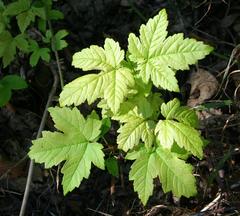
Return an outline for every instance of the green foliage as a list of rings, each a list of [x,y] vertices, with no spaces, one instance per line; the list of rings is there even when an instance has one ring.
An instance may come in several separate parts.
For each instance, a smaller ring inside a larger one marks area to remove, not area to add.
[[[82,103],[86,100],[90,103],[94,102],[98,98],[104,98],[109,106],[113,113],[117,113],[120,107],[120,105],[124,100],[127,95],[129,88],[134,85],[134,81],[133,72],[128,68],[121,64],[124,58],[124,51],[120,49],[119,44],[113,40],[107,38],[104,45],[104,49],[94,45],[77,53],[73,57],[73,66],[81,68],[85,71],[92,70],[98,70],[102,71],[98,74],[92,74],[86,75],[77,79],[73,82],[65,86],[64,90],[61,94],[60,98],[60,102],[61,106],[75,104],[76,106]]]
[[[113,176],[118,177],[119,175],[119,171],[117,159],[114,157],[110,157],[105,160],[105,165],[109,173]]]
[[[199,133],[196,129],[193,128],[197,126],[197,117],[194,111],[190,110],[186,107],[180,107],[180,102],[176,99],[165,104],[162,104],[161,109],[161,113],[167,120],[160,120],[157,125],[155,129],[155,133],[157,134],[157,137],[162,145],[166,148],[171,148],[174,142],[175,141],[179,147],[184,147],[188,151],[189,151],[194,155],[202,159],[202,151],[203,143]],[[178,121],[173,120],[177,119]]]
[[[34,141],[30,151],[28,155],[37,162],[41,163],[44,162],[47,169],[64,161],[65,163],[61,170],[63,174],[63,178],[62,185],[63,183],[64,194],[79,186],[83,178],[88,178],[89,176],[92,163],[99,168],[104,169],[104,154],[102,150],[103,146],[99,143],[97,141],[101,132],[102,121],[101,121],[90,116],[85,120],[77,108],[69,109],[71,108],[62,108],[57,107],[48,109],[55,124],[55,128],[63,132],[52,132],[44,131],[41,138]]]
[[[61,50],[67,46],[66,40],[62,39],[68,34],[65,30],[60,30],[55,34],[51,34],[47,42],[44,36],[40,39],[42,40],[33,42],[33,40],[27,30],[38,23],[38,27],[36,31],[39,31],[37,35],[44,35],[51,30],[47,29],[47,22],[51,20],[63,19],[63,14],[59,11],[52,9],[52,0],[39,0],[35,1],[25,0],[17,0],[5,6],[1,1],[0,8],[0,57],[3,61],[3,66],[6,67],[15,59],[17,51],[27,54],[30,54],[30,62],[31,66],[36,66],[39,60],[40,59],[49,62],[51,57],[51,51]],[[15,20],[20,31],[16,31],[13,27],[9,25],[10,20]]]
[[[66,85],[60,95],[59,103],[63,108],[51,108],[50,111],[57,129],[65,133],[55,132],[43,132],[43,138],[35,140],[29,154],[31,158],[43,163],[48,167],[58,164],[63,160],[67,161],[62,169],[64,175],[63,184],[65,193],[71,190],[80,183],[83,177],[88,178],[90,168],[78,163],[86,152],[79,149],[78,158],[72,151],[77,152],[73,145],[82,149],[95,143],[99,136],[103,136],[110,127],[109,118],[119,122],[117,141],[118,149],[127,153],[125,159],[134,160],[128,178],[133,181],[134,188],[142,202],[146,204],[154,188],[153,179],[158,177],[161,181],[164,192],[172,191],[175,196],[194,196],[197,192],[192,166],[186,163],[186,159],[192,155],[202,159],[204,143],[197,129],[198,125],[198,120],[194,110],[180,104],[179,99],[174,99],[164,104],[161,94],[156,92],[156,87],[171,91],[179,91],[179,87],[175,76],[176,70],[185,70],[210,53],[213,48],[193,39],[183,38],[183,34],[177,34],[167,37],[167,27],[168,23],[166,11],[162,10],[156,16],[140,27],[140,33],[139,38],[132,33],[128,37],[128,51],[124,59],[124,51],[120,48],[119,43],[109,38],[105,39],[104,48],[94,45],[74,54],[72,65],[85,71],[97,70],[99,73],[87,74],[76,79]],[[90,104],[96,101],[99,98],[98,107],[102,109],[102,121],[89,117],[85,121],[76,114],[76,107],[72,110],[63,106],[73,105],[78,106],[86,101]],[[89,159],[88,164],[94,163],[98,167],[103,168],[103,155],[101,144],[96,144],[95,158],[99,158],[97,162],[93,160],[92,155],[87,153]],[[116,175],[116,161],[111,157],[104,162],[111,175]],[[90,135],[86,136],[84,128],[88,121],[91,121],[91,130]],[[74,175],[73,170],[78,173],[84,172],[84,174]],[[64,167],[69,166],[71,160],[72,170]],[[94,136],[94,141],[88,138]],[[50,36],[46,34],[46,40]]]
[[[31,66],[36,66],[40,58],[45,61],[48,62],[50,61],[50,49],[45,47],[43,48],[39,47],[38,43],[36,41],[32,40],[30,42],[30,46],[29,48],[31,52],[32,50],[32,53],[30,57],[30,62]]]
[[[16,75],[8,75],[4,77],[0,80],[0,93],[1,91],[0,98],[0,107],[1,107],[7,104],[7,103],[10,99],[11,98],[11,94],[12,90],[17,90],[27,88],[27,84],[24,79]]]

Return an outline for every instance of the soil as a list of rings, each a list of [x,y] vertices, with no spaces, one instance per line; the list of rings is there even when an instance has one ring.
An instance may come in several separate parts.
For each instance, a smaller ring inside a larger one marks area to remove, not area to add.
[[[203,135],[209,142],[204,151],[204,157],[201,161],[193,157],[188,160],[195,166],[194,174],[196,178],[198,187],[198,196],[189,198],[176,198],[170,193],[163,193],[160,182],[155,180],[154,192],[146,206],[142,205],[133,189],[132,182],[127,179],[131,163],[124,160],[123,156],[119,153],[118,158],[120,174],[118,178],[112,176],[106,172],[93,167],[89,179],[82,182],[79,188],[64,196],[60,184],[62,176],[59,170],[60,166],[45,170],[42,164],[35,164],[29,199],[27,203],[27,215],[52,216],[112,215],[116,216],[131,215],[165,216],[170,215],[178,216],[240,215],[240,113],[239,98],[240,94],[238,90],[240,79],[238,75],[239,71],[240,13],[240,0],[234,0],[138,0],[75,0],[61,1],[54,1],[54,7],[64,13],[65,17],[62,21],[53,22],[53,29],[66,29],[69,33],[66,39],[69,45],[64,51],[59,52],[65,83],[69,82],[83,73],[71,66],[72,55],[77,51],[94,44],[102,46],[105,38],[110,37],[118,41],[122,48],[126,48],[128,35],[131,32],[137,33],[140,25],[152,17],[162,8],[166,8],[169,16],[169,34],[184,32],[185,36],[195,38],[211,45],[215,48],[214,52],[191,69],[193,71],[202,68],[215,77],[218,82],[218,90],[200,102],[205,106],[199,106],[198,113],[201,123],[200,129]],[[18,215],[21,207],[28,172],[29,160],[27,154],[31,145],[31,140],[35,139],[51,87],[53,83],[53,78],[49,69],[40,63],[33,69],[22,59],[11,66],[11,71],[23,71],[29,85],[28,89],[15,91],[8,105],[0,109],[0,216]],[[181,88],[181,94],[177,95],[182,101],[188,101],[191,89],[186,83],[191,73],[187,72],[183,75],[179,75]],[[84,104],[81,108],[82,112],[88,114],[93,107]],[[48,117],[45,129],[53,130],[53,121]],[[116,142],[116,132],[107,137],[112,143]],[[118,126],[114,124],[113,132]],[[61,91],[58,86],[57,95]],[[196,93],[196,99],[200,93]],[[57,98],[53,104],[57,104]]]

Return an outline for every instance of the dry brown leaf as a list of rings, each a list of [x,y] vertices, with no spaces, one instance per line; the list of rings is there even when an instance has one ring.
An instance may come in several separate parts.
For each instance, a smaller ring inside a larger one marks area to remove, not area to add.
[[[195,72],[192,72],[190,75],[189,80],[186,82],[191,85],[190,97],[189,98],[187,102],[187,105],[191,107],[194,107],[201,104],[208,99],[209,99],[217,92],[219,84],[217,80],[212,74],[207,71],[203,69],[199,69]]]

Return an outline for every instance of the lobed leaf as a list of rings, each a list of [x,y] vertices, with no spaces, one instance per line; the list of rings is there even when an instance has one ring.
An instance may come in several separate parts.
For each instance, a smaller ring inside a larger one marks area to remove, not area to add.
[[[74,54],[73,59],[73,66],[81,68],[84,70],[92,70],[97,69],[102,71],[98,74],[94,74],[86,75],[75,80],[65,86],[60,96],[60,102],[61,106],[74,104],[78,105],[82,103],[86,100],[90,103],[94,102],[98,98],[104,98],[106,101],[108,106],[114,114],[119,110],[121,104],[128,93],[129,88],[134,85],[134,78],[131,70],[127,68],[120,65],[124,57],[124,52],[120,50],[120,47],[118,43],[111,39],[105,39],[104,49],[97,46],[90,46],[90,48],[84,49],[80,52]]]
[[[24,33],[26,29],[30,24],[32,21],[33,23],[35,19],[35,15],[32,10],[27,10],[27,11],[20,13],[22,14],[17,15],[17,22],[20,30],[22,34],[23,33]]]
[[[86,100],[87,100],[89,104],[93,103],[97,98],[102,98],[103,96],[104,91],[106,87],[109,82],[109,74],[105,72],[106,73],[103,72],[99,74],[91,74],[83,76],[78,78],[66,85],[64,87],[63,91],[61,92],[59,101],[61,106],[64,106],[73,104],[76,106],[82,103]]]
[[[175,143],[181,147],[183,147],[188,151],[199,158],[202,158],[203,154],[203,143],[201,138],[199,132],[190,126],[186,125],[187,124],[177,122],[172,120],[160,120],[157,125],[155,129],[155,133],[160,142],[160,144],[166,148],[170,148],[173,144],[173,140],[177,142]]]
[[[89,176],[92,163],[99,168],[104,169],[104,154],[102,150],[103,146],[99,143],[96,142],[101,132],[101,121],[88,117],[86,121],[76,107],[75,109],[54,107],[49,109],[55,124],[55,127],[63,132],[52,132],[44,131],[41,138],[33,141],[33,145],[30,150],[29,155],[34,160],[39,163],[44,163],[46,168],[51,167],[60,163],[66,161],[61,171],[64,174],[62,184],[63,184],[64,194],[79,186],[83,178],[88,178]]]
[[[164,102],[161,106],[161,112],[164,117],[168,120],[174,119],[187,125],[194,127],[198,127],[198,118],[194,110],[193,110],[188,107],[184,106],[180,106],[180,101],[176,98],[165,104]]]
[[[207,55],[214,49],[208,45],[203,44],[203,42],[192,39],[186,38],[185,40],[182,33],[179,33],[174,35],[167,38],[164,42],[165,43],[160,44],[159,48],[156,52],[154,58],[153,56],[153,61],[160,64],[164,63],[173,69],[178,70],[185,70],[189,69],[189,65],[195,64],[198,60],[202,59]]]
[[[160,87],[167,90],[178,92],[179,88],[175,76],[175,70],[179,70],[189,69],[189,65],[194,64],[199,60],[203,58],[212,51],[212,47],[196,41],[195,39],[184,39],[182,34],[176,34],[167,38],[167,27],[168,23],[166,11],[163,9],[154,18],[149,20],[146,25],[142,25],[140,28],[140,35],[138,39],[132,32],[129,36],[128,41],[129,59],[137,64],[137,71],[146,84],[150,79],[156,87]]]
[[[157,177],[156,163],[155,154],[146,152],[143,154],[135,160],[131,167],[131,169],[129,175],[129,180],[133,180],[134,189],[138,194],[139,197],[145,206],[148,200],[150,195],[152,195],[153,189],[153,178]]]
[[[106,99],[108,105],[111,109],[113,113],[117,113],[120,107],[120,104],[123,102],[124,98],[128,93],[129,86],[130,87],[134,85],[134,80],[133,76],[131,72],[128,68],[119,68],[119,69],[111,71],[109,74],[109,81],[106,85],[104,91],[104,99]]]
[[[140,33],[140,39],[143,50],[143,52],[147,54],[146,58],[151,58],[159,47],[160,44],[162,44],[166,37],[168,33],[167,30],[168,23],[166,10],[162,9],[154,18],[149,19],[146,25],[141,25],[139,33]]]
[[[17,90],[27,88],[27,84],[25,80],[19,76],[17,75],[8,75],[4,76],[0,81],[0,84],[5,85],[3,86],[7,87],[12,90]]]
[[[156,170],[158,173],[158,175],[162,184],[162,187],[165,193],[171,191],[172,191],[174,195],[178,197],[183,196],[188,197],[196,195],[197,192],[195,183],[195,179],[192,173],[193,169],[191,165],[187,164],[183,160],[179,159],[167,149],[162,148],[164,147],[159,146],[156,151],[156,158],[155,162],[157,167]]]

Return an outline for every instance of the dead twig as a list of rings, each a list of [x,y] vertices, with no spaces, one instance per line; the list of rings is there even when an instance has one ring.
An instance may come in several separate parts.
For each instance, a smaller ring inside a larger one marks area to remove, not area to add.
[[[211,209],[213,208],[211,207],[213,207],[218,203],[222,196],[222,195],[220,192],[217,197],[205,207],[199,212],[205,212]]]
[[[36,139],[40,138],[43,130],[45,126],[45,124],[48,114],[48,109],[50,106],[54,96],[55,96],[56,90],[58,85],[59,79],[55,70],[53,67],[53,65],[50,65],[50,68],[52,72],[54,80],[51,91],[50,91],[49,95],[42,118],[38,131],[36,138]],[[26,207],[29,195],[33,172],[34,164],[34,160],[31,160],[30,162],[27,179],[24,195],[23,199],[19,216],[23,216],[25,215]]]

